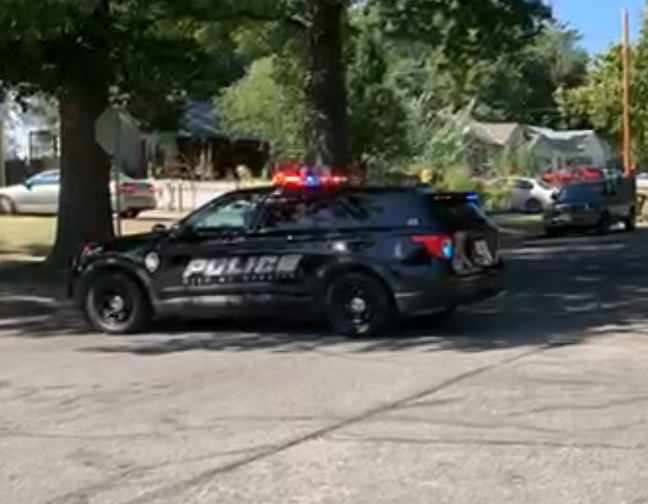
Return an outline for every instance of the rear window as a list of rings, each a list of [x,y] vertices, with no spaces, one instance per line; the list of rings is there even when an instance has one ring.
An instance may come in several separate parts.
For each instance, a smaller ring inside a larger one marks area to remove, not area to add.
[[[444,228],[448,230],[463,230],[483,228],[491,225],[490,220],[478,204],[474,202],[458,201],[440,201],[430,198],[434,220]]]
[[[557,198],[557,202],[588,201],[594,201],[600,199],[604,193],[604,185],[600,184],[577,184],[566,186],[562,189]]]

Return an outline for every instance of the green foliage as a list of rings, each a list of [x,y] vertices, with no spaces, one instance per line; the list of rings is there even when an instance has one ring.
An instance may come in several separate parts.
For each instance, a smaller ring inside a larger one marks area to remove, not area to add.
[[[633,106],[632,111],[632,132],[635,156],[637,161],[642,164],[648,163],[648,17],[644,16],[643,24],[640,36],[632,57],[633,66],[632,79],[632,102]]]
[[[273,154],[277,157],[301,157],[305,151],[304,138],[305,108],[303,98],[296,90],[288,85],[283,85],[281,81],[286,79],[290,69],[286,69],[276,57],[265,57],[254,62],[245,77],[227,89],[217,102],[229,133],[236,135],[253,135],[272,142]]]
[[[351,145],[355,159],[366,159],[386,161],[402,158],[410,152],[407,137],[407,113],[402,103],[387,80],[388,69],[380,43],[371,31],[364,29],[354,41],[353,59],[349,69],[348,82],[349,96]]]
[[[581,86],[571,89],[560,88],[557,93],[557,99],[563,115],[569,126],[574,127],[592,126],[600,132],[610,140],[617,141],[620,137],[622,129],[622,69],[621,50],[619,45],[614,45],[594,58],[585,83]]]
[[[494,159],[488,171],[489,175],[495,177],[501,177],[513,175],[533,178],[540,176],[541,168],[530,146],[528,145],[522,145],[514,148],[502,150]]]
[[[82,93],[89,96],[107,96],[131,107],[145,124],[167,123],[169,115],[176,117],[188,96],[212,95],[219,87],[237,77],[240,71],[233,54],[233,45],[224,32],[217,33],[199,21],[176,18],[164,0],[0,0],[0,59],[3,63],[0,73],[0,85],[27,94],[41,92],[58,97],[65,93]]]
[[[581,84],[586,77],[587,55],[578,45],[580,39],[577,33],[558,25],[551,25],[519,50],[482,57],[471,57],[466,60],[454,59],[441,49],[425,50],[418,46],[413,52],[408,45],[399,45],[392,52],[393,78],[398,88],[411,97],[423,98],[426,109],[433,111],[450,106],[457,110],[473,104],[475,118],[493,122],[520,122],[539,125],[560,126],[561,118],[555,96],[556,90],[561,87],[569,88]]]
[[[433,171],[435,179],[442,178],[444,171],[449,168],[464,164],[464,156],[466,152],[466,140],[464,132],[470,121],[470,111],[466,110],[454,116],[448,111],[436,115],[426,124],[422,125],[427,139],[423,150],[419,158]]]
[[[409,41],[424,41],[432,47],[440,49],[454,61],[476,56],[483,58],[513,50],[523,45],[525,40],[540,31],[543,22],[550,18],[550,10],[542,0],[461,0],[440,2],[433,0],[424,1],[416,0],[367,0],[366,9],[374,9],[376,22],[387,35],[397,39]]]

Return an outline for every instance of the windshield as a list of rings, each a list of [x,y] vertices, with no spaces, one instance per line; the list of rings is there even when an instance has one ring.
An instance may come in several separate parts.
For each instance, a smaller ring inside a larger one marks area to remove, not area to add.
[[[597,200],[602,196],[603,190],[603,186],[599,184],[578,184],[566,186],[562,189],[557,198],[557,202],[586,201]]]
[[[543,181],[539,180],[535,182],[537,183],[537,185],[541,187],[543,189],[548,190],[550,191],[554,189],[554,187],[550,185]]]

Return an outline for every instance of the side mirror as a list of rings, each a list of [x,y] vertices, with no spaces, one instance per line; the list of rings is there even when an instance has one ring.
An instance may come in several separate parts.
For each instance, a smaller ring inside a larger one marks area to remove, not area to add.
[[[167,227],[163,224],[161,224],[157,223],[159,224],[155,224],[152,229],[152,232],[156,234],[162,234],[166,233],[167,229]]]
[[[558,194],[557,192],[553,192],[551,195],[551,199],[554,201],[556,201],[558,198]]]
[[[32,183],[28,180],[24,180],[26,181],[23,181],[23,185],[26,189],[31,190],[33,186],[32,187]]]

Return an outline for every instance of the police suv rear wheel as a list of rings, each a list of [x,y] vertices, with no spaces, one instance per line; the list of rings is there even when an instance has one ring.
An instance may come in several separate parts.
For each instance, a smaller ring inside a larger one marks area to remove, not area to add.
[[[369,337],[377,334],[385,330],[395,315],[394,306],[390,294],[382,283],[368,274],[360,273],[347,273],[333,280],[328,289],[326,297],[326,311],[329,322],[335,332],[351,337]]]
[[[87,319],[95,330],[112,335],[118,335],[134,333],[142,330],[151,321],[152,313],[149,301],[138,283],[128,275],[120,272],[105,272],[93,279],[87,290],[84,302],[84,311]]]

